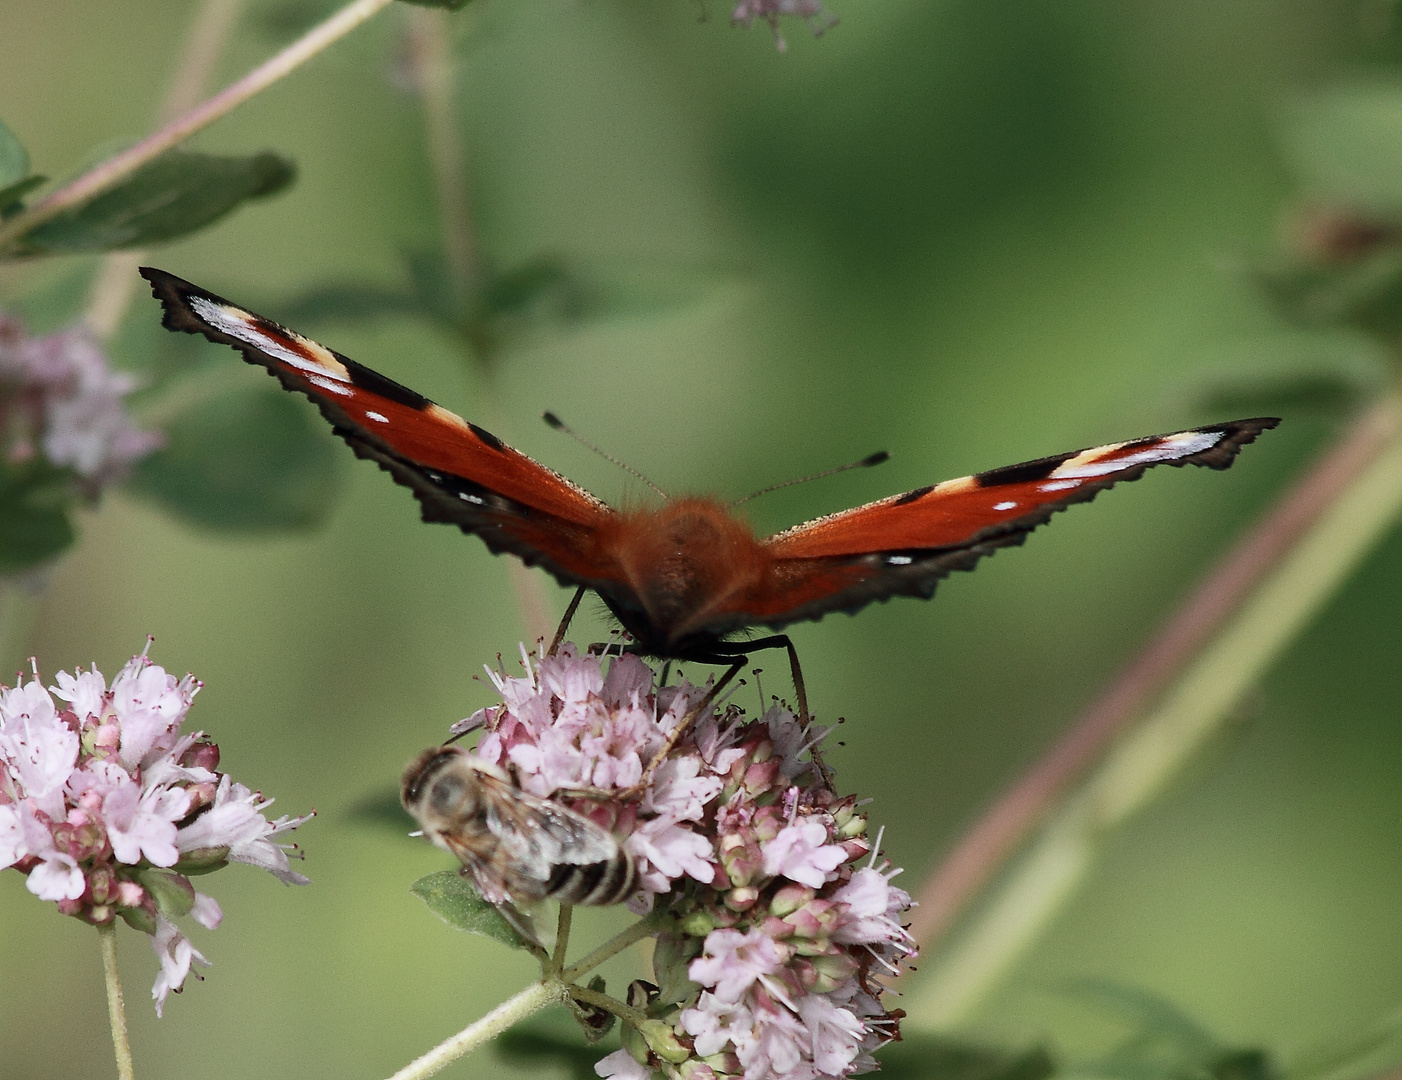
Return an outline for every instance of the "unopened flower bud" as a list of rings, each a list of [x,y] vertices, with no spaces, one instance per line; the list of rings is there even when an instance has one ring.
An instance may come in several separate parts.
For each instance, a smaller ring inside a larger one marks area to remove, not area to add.
[[[857,973],[858,965],[850,954],[842,953],[833,955],[816,956],[809,958],[808,962],[814,974],[814,982],[810,990],[815,993],[828,993],[843,985]]]
[[[759,900],[759,890],[750,885],[730,889],[724,896],[724,902],[727,907],[736,912],[746,912]]]
[[[688,936],[703,939],[720,924],[713,917],[708,909],[698,908],[682,919],[679,924],[679,929]]]
[[[220,760],[220,750],[217,744],[205,741],[201,741],[192,745],[182,757],[182,765],[188,768],[202,768],[212,772],[217,771]]]
[[[87,875],[88,894],[93,904],[106,904],[117,898],[118,889],[118,879],[110,867],[103,865],[94,867]]]
[[[675,1065],[685,1061],[692,1056],[692,1048],[680,1039],[672,1025],[660,1020],[648,1020],[639,1025],[638,1030],[648,1048],[664,1061]]]
[[[775,894],[769,905],[770,914],[782,918],[795,911],[813,898],[815,894],[814,890],[797,883],[790,883],[781,887]]]
[[[757,762],[747,769],[744,778],[744,787],[751,793],[758,794],[768,790],[773,786],[783,762],[777,758],[770,758],[766,761]]]

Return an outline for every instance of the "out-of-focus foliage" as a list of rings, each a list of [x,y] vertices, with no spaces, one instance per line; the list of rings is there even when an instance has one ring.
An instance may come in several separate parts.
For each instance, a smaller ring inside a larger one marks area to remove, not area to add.
[[[270,385],[236,389],[202,400],[170,419],[164,426],[166,445],[137,464],[130,482],[131,491],[149,499],[191,524],[222,532],[252,534],[290,529],[310,529],[325,523],[341,491],[346,462],[317,416],[279,388]]]
[[[270,152],[244,157],[229,157],[172,150],[141,167],[124,181],[31,230],[3,253],[12,257],[101,251],[140,247],[167,242],[209,226],[246,201],[269,197],[285,189],[295,179],[295,168],[290,161]]]

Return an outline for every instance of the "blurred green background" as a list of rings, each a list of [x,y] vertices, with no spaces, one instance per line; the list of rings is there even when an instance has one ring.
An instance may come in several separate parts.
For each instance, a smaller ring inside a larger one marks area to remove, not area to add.
[[[639,493],[629,479],[537,420],[549,407],[670,491],[745,492],[886,448],[890,464],[778,492],[749,506],[760,531],[945,478],[1088,444],[1228,418],[1205,403],[1214,379],[1294,361],[1342,362],[1370,348],[1361,338],[1291,329],[1239,271],[1248,257],[1272,250],[1282,209],[1309,190],[1292,158],[1290,114],[1302,95],[1344,80],[1387,78],[1389,4],[1287,0],[831,0],[841,24],[818,41],[794,23],[781,56],[763,27],[732,31],[724,4],[686,0],[481,0],[457,17],[460,100],[483,253],[503,266],[544,254],[630,267],[687,300],[535,338],[503,356],[491,395],[446,336],[410,319],[318,321],[300,328],[485,425],[610,501]],[[298,835],[314,885],[297,891],[237,867],[209,881],[227,921],[192,938],[215,964],[156,1020],[146,999],[156,962],[143,938],[121,934],[138,1076],[385,1076],[530,980],[528,959],[444,928],[407,889],[445,858],[352,812],[393,787],[403,763],[491,697],[477,674],[524,635],[502,562],[453,529],[422,526],[409,493],[343,453],[345,491],[328,528],[274,539],[229,539],[198,532],[118,493],[82,521],[83,542],[50,573],[29,645],[46,673],[94,661],[109,675],[153,633],[155,661],[206,681],[189,723],[213,732],[235,777],[278,798],[277,813],[320,812]],[[1365,1025],[1402,1003],[1402,734],[1398,705],[1402,536],[1391,535],[1271,675],[1238,725],[1162,800],[1116,839],[1091,881],[976,1019],[979,1036],[1086,1051],[1104,1034],[1102,1018],[1062,992],[1067,980],[1091,976],[1166,994],[1228,1041],[1289,1053]],[[1040,753],[1140,645],[1214,556],[1333,435],[1338,419],[1300,406],[1225,474],[1163,470],[1066,515],[1027,543],[943,584],[932,603],[902,600],[794,629],[819,719],[847,718],[833,760],[845,788],[878,797],[870,810],[911,889],[992,796]],[[400,87],[405,11],[396,8],[193,141],[213,153],[283,152],[301,167],[297,186],[149,259],[277,319],[296,297],[330,281],[398,285],[406,253],[435,246],[437,221],[417,101]],[[0,4],[0,112],[43,172],[62,177],[147,129],[195,5],[188,0]],[[18,874],[0,875],[0,1076],[46,1078],[111,1074],[96,934],[29,897]],[[325,6],[252,2],[219,69],[221,84],[256,64]],[[59,316],[94,264],[64,259],[0,271],[0,303]],[[119,355],[135,365],[159,312],[143,295]],[[488,1051],[446,1073],[463,1077],[511,1073]],[[575,627],[582,640],[607,633],[596,610]],[[619,923],[617,913],[589,913],[584,932]],[[626,958],[608,970],[615,979],[642,973]],[[766,689],[786,691],[776,660]]]

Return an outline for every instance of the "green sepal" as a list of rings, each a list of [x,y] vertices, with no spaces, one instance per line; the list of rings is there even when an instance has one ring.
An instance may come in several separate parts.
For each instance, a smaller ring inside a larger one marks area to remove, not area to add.
[[[186,916],[193,909],[195,898],[195,889],[183,875],[160,869],[147,868],[138,871],[134,877],[144,887],[152,898],[158,910],[169,919]]]

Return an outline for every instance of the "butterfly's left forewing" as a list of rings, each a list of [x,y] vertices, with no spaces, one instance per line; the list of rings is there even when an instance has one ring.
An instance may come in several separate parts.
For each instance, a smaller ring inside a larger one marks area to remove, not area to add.
[[[1152,466],[1193,464],[1219,469],[1228,468],[1240,448],[1279,422],[1273,418],[1256,418],[1107,445],[1019,464],[918,489],[796,526],[770,538],[763,545],[773,562],[765,583],[732,601],[739,618],[776,627],[838,610],[854,611],[865,604],[897,595],[931,596],[938,580],[954,570],[967,569],[998,548],[1022,543],[1027,534],[1066,506],[1089,499],[1116,483],[1136,479]]]
[[[449,522],[481,537],[493,551],[509,551],[532,565],[541,565],[565,583],[592,585],[608,578],[608,567],[600,565],[592,539],[596,529],[613,514],[610,508],[575,484],[419,394],[307,338],[163,271],[141,268],[165,310],[164,323],[169,329],[195,333],[238,349],[248,361],[266,368],[288,389],[306,394],[358,455],[375,461],[416,494],[425,520]]]

